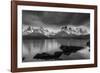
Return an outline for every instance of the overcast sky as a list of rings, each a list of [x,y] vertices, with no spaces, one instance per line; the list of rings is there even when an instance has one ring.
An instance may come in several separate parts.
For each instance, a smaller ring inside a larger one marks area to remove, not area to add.
[[[54,30],[58,30],[60,27],[61,26],[65,25],[69,25],[82,26],[80,25],[85,26],[89,28],[90,24],[90,14],[86,13],[75,13],[61,12],[54,12],[44,11],[46,12],[42,11],[31,11],[23,10],[22,13],[22,24],[25,25],[31,25],[35,27],[38,27],[42,26],[42,27]]]

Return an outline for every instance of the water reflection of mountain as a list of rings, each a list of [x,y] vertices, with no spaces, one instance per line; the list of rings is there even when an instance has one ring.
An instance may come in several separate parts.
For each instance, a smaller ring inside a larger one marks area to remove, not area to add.
[[[63,38],[67,39],[68,38],[72,39],[70,38],[77,39],[89,39],[90,37],[90,35],[77,35],[79,36],[75,35],[71,35],[65,36],[67,34],[58,34],[54,36],[51,35],[50,37],[44,36],[46,35],[40,34],[35,33],[33,34],[23,36],[23,39],[54,39],[61,38],[59,39]],[[38,36],[37,37],[37,35],[38,35]]]

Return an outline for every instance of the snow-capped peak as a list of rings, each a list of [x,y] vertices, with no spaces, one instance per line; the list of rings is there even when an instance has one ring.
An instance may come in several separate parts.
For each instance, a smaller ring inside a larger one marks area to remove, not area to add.
[[[61,31],[64,31],[70,35],[70,34],[81,35],[85,35],[89,34],[89,31],[87,27],[85,26],[79,26],[67,25],[68,26],[63,26],[61,27]]]
[[[45,34],[43,35],[50,37],[48,36],[55,35],[55,33],[48,30],[49,29],[45,29],[42,27],[35,27],[29,26],[25,31],[24,29],[24,33],[28,33],[26,34],[31,33],[38,33]]]

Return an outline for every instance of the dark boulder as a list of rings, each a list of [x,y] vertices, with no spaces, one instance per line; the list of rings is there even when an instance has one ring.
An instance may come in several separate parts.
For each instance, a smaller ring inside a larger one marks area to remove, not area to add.
[[[64,52],[62,53],[66,55],[70,55],[72,53],[78,52],[77,51],[82,49],[83,48],[85,47],[77,46],[67,46],[63,45],[61,47],[60,45],[60,49]]]
[[[88,47],[90,47],[90,41],[88,41],[87,44]]]
[[[42,53],[40,54],[36,54],[34,57],[34,59],[49,59],[50,57],[50,55],[46,53]]]
[[[22,61],[26,60],[25,59],[25,57],[22,57]]]
[[[56,52],[52,55],[44,52],[45,53],[37,54],[34,56],[34,59],[42,59],[46,60],[53,59],[57,59],[60,55],[61,57],[62,52]]]
[[[53,56],[55,60],[56,59],[57,59],[64,53],[62,52],[58,51],[60,52],[55,52]]]

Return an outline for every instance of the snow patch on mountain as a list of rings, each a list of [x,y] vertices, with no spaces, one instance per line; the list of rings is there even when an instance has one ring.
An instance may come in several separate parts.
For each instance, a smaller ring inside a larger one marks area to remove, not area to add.
[[[85,35],[89,34],[89,29],[85,26],[79,26],[67,25],[68,26],[63,26],[61,27],[61,31],[64,31],[70,35],[70,34],[79,35]]]

